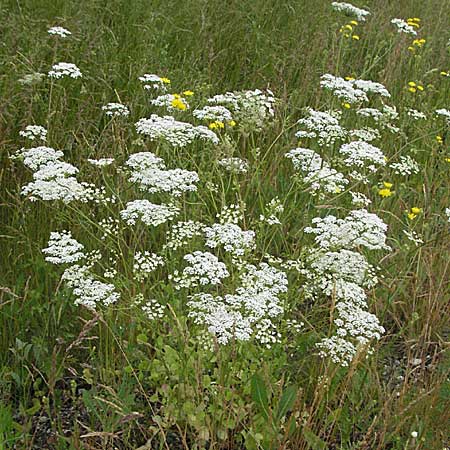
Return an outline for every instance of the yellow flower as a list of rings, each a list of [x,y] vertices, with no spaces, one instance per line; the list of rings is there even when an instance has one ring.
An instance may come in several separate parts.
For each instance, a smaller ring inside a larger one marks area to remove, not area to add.
[[[414,93],[416,93],[417,89],[413,87],[411,87],[407,90],[409,90],[409,92]]]
[[[347,109],[350,109],[351,107],[352,106],[348,103],[343,103],[342,106]]]
[[[450,72],[442,71],[441,70],[440,75],[445,76],[450,76]]]
[[[350,24],[357,26],[358,24],[358,22],[354,20],[353,20],[349,22],[351,23]]]
[[[382,188],[384,189],[380,189],[378,192],[379,195],[385,198],[386,197],[391,197],[389,196],[393,195],[393,191],[387,188]]]
[[[412,81],[411,81],[407,83],[409,84],[408,85],[412,87],[416,87],[416,83]]]
[[[177,97],[175,97],[171,102],[171,106],[175,108],[183,111],[187,109],[187,106],[179,96]]]
[[[417,217],[417,215],[413,213],[408,213],[407,215],[410,220],[412,220]]]
[[[353,27],[349,24],[348,24],[344,26],[344,28],[349,30],[352,31],[353,29]]]
[[[223,122],[219,121],[214,121],[216,122],[213,122],[208,125],[211,130],[221,128],[221,130],[225,126]]]
[[[410,46],[409,48],[408,46],[408,50],[414,52],[415,52],[415,48]]]
[[[424,91],[424,87],[422,85],[418,85],[417,88],[418,90],[423,91]]]
[[[170,79],[165,77],[161,77],[161,81],[166,84],[170,84],[171,83]]]
[[[412,213],[416,214],[420,214],[422,211],[422,209],[417,207],[412,207],[411,210]]]
[[[393,183],[387,182],[383,182],[384,187],[390,189],[392,186],[393,188]]]
[[[236,122],[233,120],[232,120],[228,122],[229,126],[233,127],[236,126]]]
[[[345,76],[345,80],[350,81],[355,80],[355,78],[351,76],[347,76],[346,78]]]
[[[440,144],[444,143],[443,142],[443,140],[442,136],[438,135],[436,137],[436,141]]]
[[[194,94],[194,92],[190,90],[185,90],[187,91],[183,91],[183,95],[188,96],[193,96]]]
[[[352,39],[356,40],[360,40],[360,37],[358,35],[354,35],[353,34]]]
[[[449,163],[450,163],[450,157],[446,157],[448,158],[445,158],[445,161]]]

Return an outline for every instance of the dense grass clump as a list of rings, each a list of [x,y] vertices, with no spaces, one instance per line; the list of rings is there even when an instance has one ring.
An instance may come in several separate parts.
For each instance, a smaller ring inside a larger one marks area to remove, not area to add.
[[[357,7],[333,6],[331,1],[142,1],[4,0],[0,6],[2,41],[0,48],[0,221],[0,449],[174,449],[197,450],[405,449],[440,450],[448,447],[449,400],[450,210],[450,102],[450,3],[444,0],[358,1]]]

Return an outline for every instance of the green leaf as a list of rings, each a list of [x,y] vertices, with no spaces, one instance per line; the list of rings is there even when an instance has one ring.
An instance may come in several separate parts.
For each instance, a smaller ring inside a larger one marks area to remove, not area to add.
[[[268,396],[266,387],[262,378],[259,374],[254,374],[251,380],[251,394],[252,398],[255,403],[259,407],[260,411],[267,420],[270,416],[269,411]]]
[[[327,444],[312,431],[308,428],[304,428],[303,431],[303,435],[310,448],[313,450],[328,450]]]
[[[296,386],[292,385],[286,388],[283,393],[278,404],[276,415],[277,421],[281,420],[293,407],[295,403],[297,396],[297,392],[298,390]]]

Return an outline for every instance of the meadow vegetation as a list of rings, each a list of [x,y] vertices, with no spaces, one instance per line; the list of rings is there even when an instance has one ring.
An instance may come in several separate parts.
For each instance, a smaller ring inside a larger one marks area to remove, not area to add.
[[[0,449],[333,450],[413,449],[440,450],[450,447],[449,320],[450,145],[450,3],[445,0],[357,0],[354,7],[325,0],[184,1],[140,0],[3,0],[0,5],[0,225]]]

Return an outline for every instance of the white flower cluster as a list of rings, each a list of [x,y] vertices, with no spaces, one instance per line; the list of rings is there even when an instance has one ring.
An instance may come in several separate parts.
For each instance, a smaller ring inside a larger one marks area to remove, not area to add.
[[[356,139],[368,142],[379,139],[381,135],[378,129],[373,128],[369,127],[364,127],[360,129],[349,130],[349,134],[351,137],[355,137]]]
[[[354,192],[350,191],[350,192],[352,199],[352,204],[353,204],[358,207],[364,207],[370,205],[372,202],[367,196],[362,193],[358,192]]]
[[[339,152],[344,158],[343,163],[350,168],[365,169],[369,170],[371,172],[376,172],[378,168],[377,166],[384,166],[386,162],[383,152],[378,148],[364,141],[354,141],[344,144],[340,147]]]
[[[149,90],[158,90],[165,91],[166,89],[166,85],[170,84],[170,80],[166,78],[153,74],[144,74],[143,76],[139,77],[139,81],[143,82],[144,88],[144,89]]]
[[[176,121],[172,116],[165,116],[161,117],[152,113],[151,118],[144,118],[139,120],[136,124],[136,129],[138,133],[146,135],[152,140],[160,140],[165,141],[176,147],[183,147],[191,143],[197,138],[205,141],[209,141],[214,144],[219,144],[219,139],[215,133],[204,126],[195,126],[186,122]]]
[[[247,252],[255,248],[255,232],[251,230],[247,231],[242,230],[239,225],[232,223],[227,223],[221,224],[217,223],[209,227],[205,227],[206,247],[215,248],[219,246],[223,246],[225,251],[230,253],[234,256],[238,257],[242,256]]]
[[[379,249],[389,250],[390,248],[386,243],[386,238],[387,226],[376,214],[370,213],[364,209],[353,210],[345,219],[339,219],[332,215],[328,215],[323,218],[317,217],[311,220],[315,227],[306,227],[303,232],[314,234],[316,244],[322,249],[330,250],[344,248],[349,250],[361,246],[365,247],[372,250]]]
[[[435,112],[437,115],[443,117],[445,120],[446,118],[447,124],[449,124],[450,126],[450,110],[443,108],[439,109],[438,108]]]
[[[345,102],[351,104],[363,102],[367,102],[368,98],[367,94],[377,94],[384,97],[390,97],[390,94],[382,84],[368,80],[362,80],[358,79],[346,80],[341,77],[337,77],[330,74],[325,74],[321,76],[320,86],[326,89],[332,91],[333,95]]]
[[[156,320],[160,319],[164,317],[165,310],[165,306],[160,303],[156,300],[152,299],[148,301],[148,302],[141,306],[142,311],[143,311],[149,320]]]
[[[322,160],[322,157],[312,150],[303,148],[297,148],[288,152],[285,156],[290,159],[291,159],[295,169],[300,172],[303,182],[310,185],[313,195],[319,191],[323,191],[329,193],[340,193],[348,182],[341,173],[330,167],[328,163]]]
[[[134,256],[134,265],[133,263],[134,278],[138,281],[142,281],[149,277],[148,276],[160,266],[164,265],[164,261],[163,257],[151,252],[147,251],[141,252],[137,251]]]
[[[253,335],[257,341],[268,347],[279,340],[280,336],[271,320],[280,316],[284,312],[279,296],[287,291],[288,284],[286,274],[262,262],[258,268],[252,265],[247,265],[246,270],[241,277],[242,286],[237,289],[235,294],[214,297],[209,294],[198,294],[191,296],[188,306],[191,310],[189,316],[194,318],[196,323],[207,326],[209,332],[215,335],[219,343],[225,344],[234,339],[244,341],[248,341]]]
[[[178,94],[165,94],[158,97],[150,101],[150,104],[160,107],[165,107],[169,111],[176,111],[185,110],[189,109],[189,105],[186,99],[182,97]]]
[[[47,30],[48,34],[52,35],[56,35],[60,37],[64,38],[72,34],[70,31],[62,27],[58,26],[54,26]]]
[[[107,158],[93,159],[89,159],[88,157],[87,161],[91,164],[98,167],[103,167],[111,165],[114,161],[114,158]]]
[[[188,266],[184,268],[181,274],[176,270],[170,277],[174,282],[176,289],[196,287],[200,285],[202,286],[211,284],[214,285],[220,284],[222,279],[227,277],[230,275],[224,263],[220,262],[216,256],[208,252],[195,251],[191,254],[184,255],[184,260],[188,262]]]
[[[266,206],[266,214],[261,214],[259,218],[260,221],[265,222],[270,225],[280,225],[281,223],[280,218],[279,220],[278,215],[284,212],[284,207],[282,203],[278,197],[274,197]]]
[[[33,141],[34,139],[40,140],[45,142],[46,141],[47,131],[44,127],[35,125],[29,125],[24,128],[26,129],[19,132],[19,135]]]
[[[317,111],[311,108],[307,108],[308,117],[298,120],[297,124],[305,129],[299,131],[294,135],[299,138],[316,138],[319,146],[331,146],[338,140],[344,139],[347,135],[347,131],[339,125],[340,113],[339,111],[325,112]]]
[[[397,32],[400,33],[410,34],[415,36],[417,33],[414,29],[414,27],[410,25],[405,21],[403,19],[395,18],[391,20],[391,23],[397,27]]]
[[[87,267],[76,265],[74,265],[65,270],[62,276],[62,280],[66,282],[69,287],[72,288],[74,296],[76,297],[75,304],[84,306],[93,309],[99,304],[106,306],[108,306],[118,301],[120,297],[119,293],[115,292],[115,288],[113,284],[104,283],[94,278],[93,275],[88,272]]]
[[[224,158],[218,161],[218,165],[222,167],[226,170],[233,173],[246,173],[248,170],[249,166],[248,162],[240,158],[236,157],[230,157],[228,158]]]
[[[21,148],[16,154],[11,157],[11,159],[22,159],[24,165],[34,171],[38,170],[40,166],[44,165],[51,162],[57,162],[60,158],[64,156],[63,152],[59,150],[56,150],[50,147],[41,146],[28,149]]]
[[[84,246],[73,238],[70,231],[64,230],[60,232],[51,232],[47,248],[42,249],[42,252],[47,255],[45,260],[53,264],[71,264],[85,257],[83,250]]]
[[[450,208],[446,208],[445,211],[445,213],[447,216],[448,221],[450,222]]]
[[[235,204],[225,205],[220,212],[221,213],[216,214],[216,218],[218,219],[218,223],[222,224],[231,223],[237,224],[244,219],[244,213],[246,206],[243,202],[240,204]]]
[[[274,116],[274,110],[275,98],[273,92],[267,89],[265,92],[258,89],[252,90],[233,92],[228,92],[224,94],[220,94],[208,99],[208,102],[215,105],[224,106],[230,111],[233,117],[243,129],[249,131],[253,130],[258,131],[262,129]]]
[[[390,164],[390,168],[394,169],[394,174],[406,176],[419,173],[420,168],[417,162],[413,158],[408,155],[404,156],[400,156],[400,162]]]
[[[362,247],[370,249],[389,249],[386,243],[387,225],[377,216],[363,209],[353,211],[344,219],[339,219],[334,216],[313,219],[314,227],[308,227],[303,231],[315,234],[316,248],[311,250],[306,260],[306,265],[300,271],[306,278],[304,289],[308,298],[323,294],[333,298],[336,303],[336,316],[334,320],[335,334],[328,338],[323,339],[317,345],[321,357],[328,357],[334,362],[343,366],[348,366],[361,348],[366,348],[371,340],[380,338],[384,331],[376,316],[367,312],[367,297],[364,289],[374,287],[378,281],[375,270],[368,262],[365,256],[353,250]]]
[[[426,120],[427,118],[426,114],[422,112],[415,109],[409,108],[405,111],[407,111],[407,115],[413,119],[414,120]]]
[[[189,171],[181,169],[166,169],[164,161],[160,158],[150,152],[140,152],[130,156],[126,163],[127,166],[131,168],[130,181],[139,185],[140,189],[150,193],[164,192],[176,197],[180,196],[184,192],[197,190],[196,184],[199,180],[198,174],[193,171]]]
[[[129,110],[127,106],[120,103],[111,102],[103,106],[102,109],[104,111],[107,116],[114,117],[127,117],[129,114]]]
[[[74,176],[79,170],[72,165],[59,160],[59,158],[63,156],[62,152],[49,147],[37,147],[26,150],[22,149],[12,158],[22,158],[25,165],[35,172],[33,174],[34,181],[29,183],[22,188],[22,195],[30,195],[30,200],[34,201],[38,199],[47,200],[61,200],[66,203],[76,200],[86,201],[91,199],[91,191],[77,181]]]
[[[219,106],[206,106],[200,109],[195,109],[193,112],[193,116],[199,120],[216,121],[225,122],[233,120],[232,114],[231,114],[230,110],[223,106],[217,105]]]
[[[204,234],[204,230],[205,226],[203,223],[190,220],[186,222],[179,222],[174,224],[169,231],[167,238],[167,242],[164,246],[164,248],[168,248],[174,250],[176,250],[181,247],[188,244],[189,241],[195,237],[202,237]]]
[[[52,66],[52,69],[48,73],[48,77],[59,79],[65,77],[69,77],[74,79],[82,77],[82,74],[80,70],[76,65],[72,63],[61,62]]]
[[[355,16],[357,20],[361,21],[365,21],[366,20],[366,16],[370,15],[370,12],[366,10],[358,8],[353,5],[349,3],[343,2],[332,2],[331,5],[334,10],[348,15]]]
[[[129,225],[135,225],[138,219],[139,219],[145,224],[149,226],[157,226],[171,220],[179,213],[179,209],[173,205],[159,204],[152,204],[149,200],[144,199],[128,202],[125,209],[120,211],[121,218]]]

